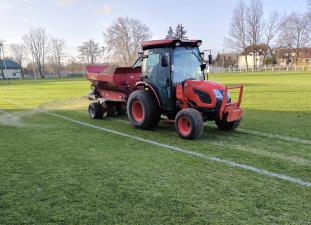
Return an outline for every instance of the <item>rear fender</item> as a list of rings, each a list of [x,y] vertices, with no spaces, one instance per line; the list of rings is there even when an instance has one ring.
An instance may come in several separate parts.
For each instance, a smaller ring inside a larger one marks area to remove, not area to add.
[[[148,90],[153,94],[156,99],[157,102],[160,109],[162,108],[161,105],[160,99],[159,96],[154,88],[148,83],[143,81],[140,81],[136,83],[136,87],[139,88],[137,87],[142,87],[146,90]]]

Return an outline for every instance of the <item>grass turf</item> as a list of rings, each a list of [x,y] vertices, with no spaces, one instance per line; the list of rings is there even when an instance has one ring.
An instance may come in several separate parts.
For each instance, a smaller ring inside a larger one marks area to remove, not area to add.
[[[85,127],[35,111],[38,107],[89,123],[145,138],[245,164],[302,179],[311,183],[311,145],[261,136],[243,132],[249,130],[311,140],[311,104],[310,100],[311,73],[243,73],[241,74],[215,74],[209,78],[228,84],[244,83],[246,87],[243,102],[246,112],[241,131],[226,133],[216,130],[211,123],[206,124],[204,136],[196,142],[182,140],[178,138],[172,125],[162,122],[155,131],[139,131],[131,127],[125,118],[109,119],[97,121],[89,119],[86,111],[87,101],[79,99],[88,91],[89,82],[82,80],[9,81],[0,81],[0,108],[12,115],[0,112],[0,132],[1,136],[0,149],[0,224],[176,224],[180,223],[195,224],[310,224],[311,198],[311,189],[294,184],[222,164],[169,151],[163,148],[145,144],[137,141]],[[6,100],[14,101],[26,106],[17,105]]]

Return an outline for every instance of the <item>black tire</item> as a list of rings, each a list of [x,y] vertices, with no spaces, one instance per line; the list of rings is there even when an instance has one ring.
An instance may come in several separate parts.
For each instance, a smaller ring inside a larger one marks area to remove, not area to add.
[[[234,130],[239,127],[241,120],[237,120],[232,122],[228,122],[225,120],[220,120],[219,118],[215,120],[215,122],[218,128],[223,131],[229,131]]]
[[[90,103],[88,108],[89,116],[93,119],[102,119],[103,117],[103,109],[102,105],[98,102],[94,102]]]
[[[114,117],[116,114],[116,104],[113,102],[106,102],[107,107],[106,112],[106,117]]]
[[[204,128],[203,123],[203,119],[201,113],[195,109],[191,108],[187,108],[180,111],[176,116],[175,121],[175,125],[176,131],[181,138],[193,140],[198,138],[202,135]]]
[[[126,115],[127,109],[126,108],[126,104],[122,103],[119,103],[116,105],[117,115],[122,116]]]
[[[160,110],[158,104],[155,99],[153,95],[149,92],[144,90],[137,90],[130,94],[127,104],[127,107],[128,117],[132,125],[137,128],[144,130],[148,130],[153,129],[157,126],[160,120],[161,116]],[[136,107],[136,105],[139,109],[138,111]]]

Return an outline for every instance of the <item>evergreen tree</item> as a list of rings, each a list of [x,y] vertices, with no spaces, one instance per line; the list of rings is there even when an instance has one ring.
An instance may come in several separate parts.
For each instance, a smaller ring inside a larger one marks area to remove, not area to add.
[[[186,40],[189,38],[186,36],[187,32],[185,29],[185,28],[182,24],[178,24],[175,30],[175,34],[174,37],[175,39]]]
[[[169,28],[166,36],[165,39],[174,39],[174,32],[171,26]]]

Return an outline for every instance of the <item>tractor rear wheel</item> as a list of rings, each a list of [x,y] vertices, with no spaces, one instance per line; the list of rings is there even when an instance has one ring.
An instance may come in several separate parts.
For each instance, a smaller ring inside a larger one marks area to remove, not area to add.
[[[196,110],[191,108],[181,110],[176,116],[175,121],[175,127],[178,134],[181,138],[193,140],[198,138],[202,135],[204,127],[203,126],[203,120],[202,116],[199,111]]]
[[[94,102],[90,103],[88,108],[89,116],[93,119],[102,119],[103,117],[103,109],[102,105],[98,102]]]
[[[225,120],[220,120],[219,118],[215,120],[215,122],[217,126],[220,130],[227,131],[235,130],[235,129],[239,127],[241,120],[231,121],[233,122],[228,122]]]
[[[137,128],[144,130],[147,130],[155,128],[158,124],[160,120],[161,115],[159,107],[153,95],[150,93],[146,91],[142,90],[137,90],[132,93],[129,97],[127,105],[127,110],[129,119],[132,125]]]

